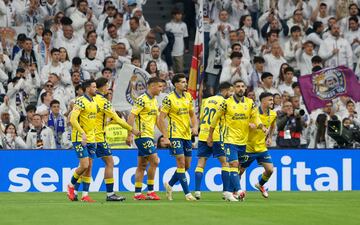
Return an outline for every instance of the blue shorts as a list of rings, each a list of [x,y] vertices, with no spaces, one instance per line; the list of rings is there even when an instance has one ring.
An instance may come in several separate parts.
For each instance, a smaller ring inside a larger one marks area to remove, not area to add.
[[[246,168],[250,166],[253,161],[257,160],[258,164],[265,163],[272,163],[271,157],[268,151],[264,151],[266,152],[254,153],[245,153],[241,158],[240,163],[241,167]]]
[[[192,144],[191,140],[186,140],[178,138],[170,138],[171,146],[170,151],[170,155],[176,156],[177,155],[183,155],[186,157],[191,157],[192,155]]]
[[[87,146],[82,146],[81,142],[74,142],[72,143],[75,150],[78,158],[84,158],[88,157],[92,159],[96,158],[95,157],[96,149],[96,143],[89,143],[85,145]]]
[[[111,156],[112,154],[111,150],[109,146],[106,142],[100,142],[102,143],[97,143],[96,150],[96,156],[99,158],[107,156]]]
[[[138,150],[138,156],[139,156],[143,157],[148,156],[157,152],[155,147],[153,139],[149,138],[139,138],[134,140],[137,146]]]
[[[225,148],[227,157],[227,162],[238,161],[245,153],[246,147],[247,146],[243,145],[225,144]]]
[[[199,141],[198,144],[198,151],[197,155],[198,157],[202,157],[209,158],[212,154],[214,158],[225,156],[225,150],[223,142],[220,141],[214,142],[212,147],[207,146],[207,142],[201,141]]]

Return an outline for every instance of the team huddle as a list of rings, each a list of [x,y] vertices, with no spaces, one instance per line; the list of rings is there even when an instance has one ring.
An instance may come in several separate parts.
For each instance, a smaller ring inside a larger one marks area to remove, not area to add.
[[[106,201],[123,201],[126,197],[115,195],[113,188],[114,184],[113,171],[114,164],[111,151],[106,142],[104,127],[110,118],[128,131],[127,143],[134,141],[138,149],[138,163],[135,175],[135,189],[134,200],[160,200],[159,196],[154,192],[154,179],[159,160],[154,142],[155,126],[159,128],[164,138],[164,142],[169,148],[170,153],[175,159],[177,168],[169,181],[164,183],[167,200],[173,200],[172,187],[179,182],[188,201],[201,200],[201,185],[203,174],[207,159],[212,156],[218,159],[222,166],[221,176],[223,184],[223,199],[230,201],[242,201],[245,197],[245,191],[241,190],[240,183],[240,177],[255,159],[265,170],[255,186],[266,199],[268,194],[264,186],[272,174],[273,166],[267,147],[271,144],[271,138],[275,127],[276,113],[272,110],[273,104],[273,95],[265,92],[260,95],[260,105],[256,107],[251,99],[244,96],[246,89],[245,83],[240,80],[231,84],[227,82],[221,83],[219,89],[219,94],[203,100],[201,107],[199,124],[194,108],[192,97],[187,91],[187,79],[182,73],[174,76],[172,80],[175,90],[165,97],[159,110],[156,98],[163,90],[163,81],[159,78],[155,77],[148,80],[146,92],[136,99],[127,121],[120,118],[112,108],[111,104],[105,97],[108,87],[108,82],[106,78],[85,81],[82,85],[84,95],[76,99],[74,107],[71,113],[70,122],[72,126],[72,142],[79,161],[79,166],[75,171],[68,186],[68,198],[72,201],[77,201],[79,188],[82,182],[83,188],[81,201],[94,202],[88,194],[90,185],[92,164],[95,156],[102,159],[105,164],[104,181],[106,185]],[[198,160],[195,172],[195,196],[191,194],[185,173],[190,167],[192,156],[192,143],[191,139],[193,135],[199,135],[198,154]],[[141,192],[145,170],[147,174],[147,191],[146,195]]]

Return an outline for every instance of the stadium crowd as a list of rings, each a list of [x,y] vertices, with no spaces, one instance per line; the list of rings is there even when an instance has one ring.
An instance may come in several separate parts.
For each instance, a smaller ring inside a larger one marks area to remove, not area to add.
[[[192,23],[183,23],[183,12],[180,8],[169,9],[173,18],[163,28],[147,22],[142,10],[145,0],[0,0],[0,92],[1,146],[5,149],[71,149],[69,115],[75,98],[82,95],[81,82],[90,78],[104,77],[113,82],[119,64],[126,63],[145,69],[152,77],[156,76],[164,80],[167,85],[161,98],[174,88],[170,81],[174,74],[187,72],[184,63],[184,54],[189,54],[189,30],[193,30]],[[204,98],[217,94],[220,82],[233,82],[240,79],[247,85],[247,96],[259,105],[259,97],[262,92],[271,92],[274,96],[274,109],[277,113],[277,128],[273,136],[273,147],[296,148],[332,148],[338,144],[328,135],[326,127],[329,120],[337,119],[344,122],[345,127],[360,127],[360,119],[357,113],[360,108],[360,104],[345,95],[327,104],[325,108],[310,112],[306,110],[297,78],[322,68],[343,65],[353,69],[360,78],[360,57],[359,1],[347,0],[340,1],[330,0],[204,0],[205,58]],[[113,148],[125,148],[126,130],[110,122],[107,126],[107,139]],[[197,0],[182,2],[197,7]],[[162,137],[158,137],[158,147],[162,147]],[[107,99],[112,100],[111,89]]]

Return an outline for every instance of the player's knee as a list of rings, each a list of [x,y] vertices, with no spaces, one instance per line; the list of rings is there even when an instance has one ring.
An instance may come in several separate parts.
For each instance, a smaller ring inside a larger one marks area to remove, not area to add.
[[[269,176],[271,176],[273,172],[273,168],[270,168],[266,170],[265,173]]]
[[[159,163],[159,161],[158,160],[154,160],[150,162],[150,166],[153,167],[158,167]]]
[[[114,167],[114,161],[112,160],[105,160],[105,163],[106,167]]]
[[[235,168],[239,167],[239,163],[236,161],[232,161],[234,162],[230,162],[229,165],[229,166],[234,168],[235,166]]]
[[[240,167],[239,172],[240,176],[241,175],[245,172],[245,168]]]

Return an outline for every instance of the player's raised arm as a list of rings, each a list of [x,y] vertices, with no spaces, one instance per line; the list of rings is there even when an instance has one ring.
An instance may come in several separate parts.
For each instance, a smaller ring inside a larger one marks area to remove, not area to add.
[[[255,126],[255,128],[262,129],[260,128],[265,128],[262,123],[260,118],[258,110],[255,104],[253,103],[252,102],[251,111],[251,116],[250,114],[251,121]]]

